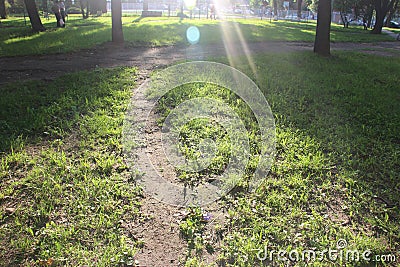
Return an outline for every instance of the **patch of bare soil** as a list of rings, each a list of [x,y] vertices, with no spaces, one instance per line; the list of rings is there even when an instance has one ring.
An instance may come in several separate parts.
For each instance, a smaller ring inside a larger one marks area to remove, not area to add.
[[[188,214],[186,209],[181,207],[175,207],[158,201],[150,196],[146,196],[142,201],[142,205],[141,210],[142,216],[140,220],[132,222],[124,223],[123,227],[128,230],[134,238],[143,242],[143,246],[135,256],[136,265],[142,267],[162,267],[183,266],[188,256],[188,245],[181,234],[179,224],[185,219]],[[208,207],[207,211],[211,216],[211,220],[207,225],[206,231],[208,240],[213,243],[214,253],[208,253],[205,249],[199,257],[203,262],[212,266],[217,266],[217,260],[219,249],[220,238],[217,234],[215,228],[217,224],[222,223],[225,218],[217,204],[212,207]]]
[[[147,192],[141,202],[141,211],[142,216],[138,221],[125,222],[123,227],[136,239],[143,242],[143,246],[135,257],[136,262],[138,266],[154,267],[179,266],[183,266],[189,254],[188,243],[181,234],[180,225],[188,216],[188,210],[183,207],[167,204],[154,198],[155,197]],[[132,113],[128,112],[128,116],[132,116],[135,122],[134,123],[138,135],[145,135],[145,142],[139,141],[138,146],[134,151],[134,161],[139,161],[148,158],[152,164],[148,165],[141,165],[140,171],[145,175],[157,174],[170,183],[179,184],[179,180],[174,167],[169,162],[163,149],[161,137],[162,135],[161,128],[156,122],[160,119],[159,115],[152,110],[153,103],[146,98],[145,94],[146,86],[140,86],[135,91],[132,99],[133,109]],[[210,215],[210,219],[207,223],[205,232],[209,242],[213,244],[214,252],[210,253],[205,250],[197,257],[205,263],[216,265],[218,254],[220,240],[216,233],[215,226],[218,224],[223,224],[225,216],[220,207],[216,202],[203,209]],[[139,85],[143,85],[148,77],[148,72],[140,72],[138,81]]]
[[[180,222],[185,215],[185,209],[171,206],[158,201],[150,196],[146,196],[141,202],[141,213],[143,217],[141,220],[128,223],[126,226],[130,231],[134,237],[143,242],[143,246],[140,251],[136,254],[135,259],[136,263],[140,266],[153,267],[160,266],[183,266],[187,246],[185,241],[180,236],[180,231],[179,226]]]
[[[71,53],[33,56],[2,57],[0,61],[0,84],[21,80],[38,79],[47,80],[51,80],[66,73],[85,70],[91,70],[99,67],[104,68],[120,66],[135,66],[142,70],[150,70],[157,67],[169,65],[175,62],[185,60],[203,60],[215,56],[236,56],[267,52],[281,53],[293,51],[312,51],[313,47],[313,43],[297,42],[262,42],[242,44],[239,42],[227,45],[223,44],[200,45],[184,46],[140,47],[116,46],[111,43],[106,43],[95,48]],[[332,50],[352,50],[370,53],[377,50],[376,54],[390,56],[399,56],[400,52],[400,42],[383,42],[379,43],[331,43]]]

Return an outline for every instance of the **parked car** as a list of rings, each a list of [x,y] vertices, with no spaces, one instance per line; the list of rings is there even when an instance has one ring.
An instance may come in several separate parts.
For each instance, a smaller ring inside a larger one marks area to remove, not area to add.
[[[364,21],[360,20],[353,19],[349,21],[349,24],[352,25],[363,26],[363,22]]]
[[[295,21],[299,20],[297,16],[298,15],[288,15],[284,18],[290,20],[295,20]]]
[[[400,23],[399,23],[395,21],[390,21],[388,27],[393,28],[400,28]]]
[[[81,9],[79,7],[73,6],[67,9],[67,14],[81,14]]]

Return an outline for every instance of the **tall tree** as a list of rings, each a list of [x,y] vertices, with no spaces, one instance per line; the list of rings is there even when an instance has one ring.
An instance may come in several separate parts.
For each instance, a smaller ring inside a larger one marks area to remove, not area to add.
[[[88,0],[80,0],[80,5],[82,16],[83,19],[87,19],[89,16],[90,5]]]
[[[143,8],[142,6],[143,11],[148,11],[148,0],[143,0]]]
[[[46,29],[43,25],[40,18],[35,1],[36,0],[24,0],[24,1],[28,15],[29,16],[33,31],[38,32],[45,31]]]
[[[390,22],[395,15],[398,10],[399,0],[395,0],[395,2],[392,8],[389,10],[386,21],[385,26],[389,26]]]
[[[298,19],[301,19],[302,13],[302,2],[304,1],[300,0],[297,0],[297,15]]]
[[[316,32],[315,40],[314,45],[314,52],[320,55],[325,56],[330,56],[330,37],[331,15],[331,0],[319,0],[318,7],[318,14]]]
[[[42,0],[42,10],[46,12],[48,12],[49,11],[48,6],[48,1],[46,0]]]
[[[112,7],[111,5],[112,17],[112,41],[115,43],[123,43],[124,41],[122,26],[122,11],[121,0],[113,0],[111,1]]]
[[[107,1],[105,0],[90,0],[90,13],[93,14],[97,14],[98,11],[101,11],[103,13],[107,13]]]
[[[5,2],[5,0],[0,0],[0,18],[2,19],[6,19],[7,17]]]
[[[278,0],[273,0],[273,10],[275,19],[279,18],[278,17]]]
[[[348,19],[347,14],[352,13],[353,8],[356,9],[355,7],[356,5],[356,1],[346,0],[336,0],[333,2],[333,6],[334,10],[339,11],[342,23],[345,28],[348,28],[349,24],[349,20]]]
[[[371,33],[376,34],[380,34],[384,25],[384,21],[387,14],[393,7],[396,1],[397,0],[374,0],[375,5],[376,17],[376,22],[374,27]]]

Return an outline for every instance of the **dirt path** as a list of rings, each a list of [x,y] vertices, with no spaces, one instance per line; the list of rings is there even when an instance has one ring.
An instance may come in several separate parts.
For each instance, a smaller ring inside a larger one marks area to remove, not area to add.
[[[135,257],[136,263],[142,267],[151,267],[184,266],[188,252],[188,245],[180,233],[180,223],[185,219],[188,214],[187,210],[183,207],[173,206],[154,199],[152,194],[145,190],[145,197],[142,199],[140,212],[143,216],[137,221],[127,222],[123,227],[137,239],[143,241],[143,246],[138,252]],[[161,142],[162,134],[161,128],[157,123],[159,116],[152,109],[154,103],[146,98],[145,94],[146,88],[145,83],[150,73],[143,70],[139,72],[138,88],[136,89],[132,98],[132,107],[128,108],[127,116],[133,120],[126,137],[129,140],[133,140],[139,145],[134,149],[130,155],[133,159],[128,159],[134,169],[137,169],[146,176],[160,175],[164,179],[170,182],[177,184],[177,175],[174,168],[169,162],[165,155]],[[211,215],[212,220],[207,225],[208,236],[212,236],[215,252],[211,254],[204,250],[202,254],[197,256],[205,263],[210,264],[215,263],[218,255],[218,239],[215,233],[215,223],[222,222],[225,216],[217,202],[207,206],[204,211]],[[146,157],[150,160],[151,164],[147,164]]]
[[[168,46],[151,48],[147,47],[116,47],[109,43],[100,46],[92,49],[71,53],[35,56],[5,57],[0,58],[0,84],[6,83],[17,80],[38,79],[51,80],[67,72],[93,69],[97,67],[136,66],[142,70],[150,70],[156,67],[168,65],[174,62],[189,59],[193,60],[195,59],[199,60],[214,56],[226,56],[228,49],[230,56],[235,56],[242,55],[246,53],[274,52],[307,51],[312,51],[313,47],[313,43],[295,42],[260,42],[256,43],[249,43],[245,49],[240,43],[233,43],[226,46],[222,44],[183,46]],[[332,43],[332,50],[353,50],[389,56],[400,55],[400,42],[382,42],[380,43]]]

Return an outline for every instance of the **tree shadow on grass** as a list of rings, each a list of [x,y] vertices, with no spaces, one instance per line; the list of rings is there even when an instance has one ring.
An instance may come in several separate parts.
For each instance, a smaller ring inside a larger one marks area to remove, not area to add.
[[[400,187],[399,178],[400,168],[398,154],[400,147],[398,132],[400,125],[400,107],[398,103],[400,96],[398,80],[393,73],[400,73],[400,64],[397,59],[347,52],[336,52],[332,58],[322,58],[310,53],[293,53],[275,58],[266,56],[255,60],[265,75],[259,83],[267,98],[277,119],[277,123],[281,127],[288,127],[312,138],[320,145],[322,151],[341,175],[352,203],[353,220],[358,220],[364,224],[372,224],[374,233],[378,235],[383,234],[398,242],[400,238],[393,223],[399,219]],[[390,219],[385,219],[387,213]]]
[[[400,124],[399,89],[398,81],[393,73],[400,73],[400,65],[398,60],[349,52],[336,52],[332,58],[320,58],[311,53],[292,53],[279,58],[283,62],[270,62],[276,69],[267,69],[266,79],[260,81],[261,87],[267,89],[265,93],[272,103],[274,111],[285,117],[293,127],[297,128],[318,140],[325,148],[327,153],[335,153],[339,158],[349,152],[350,159],[345,163],[342,157],[342,163],[362,171],[359,179],[367,179],[374,183],[381,179],[380,186],[386,189],[400,190],[398,182],[395,178],[395,170],[400,172],[399,164],[394,162],[392,157],[396,157],[399,146],[398,128]],[[399,193],[391,202],[399,201]],[[264,57],[263,60],[275,61]]]
[[[92,47],[110,40],[111,38],[111,28],[107,24],[100,21],[85,21],[75,20],[71,23],[68,23],[66,28],[62,28],[48,27],[46,32],[38,33],[34,33],[30,28],[26,27],[15,30],[14,28],[6,29],[0,29],[0,56],[14,56],[30,54],[42,54],[66,52],[73,50],[88,48]]]
[[[400,62],[396,59],[391,59],[349,52],[335,52],[331,58],[319,57],[309,52],[296,52],[283,54],[261,54],[254,57],[258,75],[253,74],[244,57],[240,69],[256,81],[268,100],[275,118],[277,129],[277,156],[270,173],[255,196],[244,195],[244,204],[235,206],[241,216],[236,222],[243,221],[242,225],[236,227],[235,231],[242,231],[246,246],[249,247],[247,240],[258,246],[268,240],[268,247],[276,249],[276,243],[284,249],[290,246],[299,246],[296,239],[290,240],[300,232],[304,238],[302,245],[320,249],[342,238],[360,250],[370,249],[373,254],[397,253],[400,241],[398,221],[399,220],[400,186],[399,179],[400,167],[398,158],[400,147],[398,132],[400,125],[399,86],[397,76],[390,73],[400,73]],[[311,223],[319,217],[322,221],[301,232],[301,225]],[[257,205],[249,203],[260,203],[260,208],[254,212],[246,213]],[[239,247],[238,243],[233,243],[234,248]]]
[[[121,67],[114,69],[109,69],[80,72],[63,76],[51,82],[39,81],[18,82],[5,85],[0,88],[1,99],[0,120],[2,126],[0,129],[0,152],[7,152],[20,146],[34,144],[44,139],[53,139],[62,137],[69,134],[74,127],[79,117],[86,114],[95,108],[102,108],[97,105],[100,99],[109,97],[113,91],[122,89],[113,87],[113,83],[118,79],[118,74],[124,70]]]

